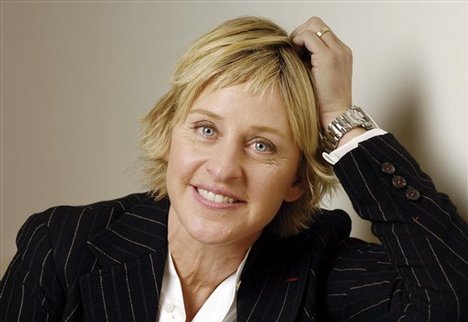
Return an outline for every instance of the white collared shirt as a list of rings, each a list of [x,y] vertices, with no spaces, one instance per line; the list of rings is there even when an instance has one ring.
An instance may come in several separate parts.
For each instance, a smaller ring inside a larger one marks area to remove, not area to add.
[[[249,250],[236,271],[224,280],[211,294],[197,313],[192,322],[233,322],[237,321],[236,298],[237,290],[240,283],[240,276],[249,252]],[[186,322],[186,317],[182,289],[180,281],[171,256],[169,251],[166,262],[161,291],[160,306],[160,313],[158,322]]]

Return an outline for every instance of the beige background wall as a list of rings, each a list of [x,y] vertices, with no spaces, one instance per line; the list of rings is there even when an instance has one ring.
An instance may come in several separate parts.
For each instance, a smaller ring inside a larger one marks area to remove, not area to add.
[[[436,3],[410,2],[266,2],[169,2],[55,1],[1,1],[1,169],[0,224],[1,276],[15,251],[14,239],[20,226],[30,214],[58,204],[81,204],[121,196],[141,189],[136,174],[138,154],[137,143],[139,120],[167,88],[167,83],[176,60],[196,37],[225,19],[242,15],[261,15],[274,19],[290,31],[312,15],[322,16],[352,49],[355,57],[354,94],[355,103],[367,108],[384,128],[395,133],[433,177],[439,189],[451,195],[462,214],[467,214],[467,2]],[[367,226],[356,220],[352,234],[369,238]],[[326,206],[350,208],[348,200],[341,194]]]

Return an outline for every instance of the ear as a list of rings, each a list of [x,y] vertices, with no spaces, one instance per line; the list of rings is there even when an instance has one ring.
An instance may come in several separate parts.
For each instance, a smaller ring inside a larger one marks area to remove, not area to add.
[[[167,148],[163,155],[163,158],[162,159],[167,163],[169,159],[169,148]]]
[[[295,182],[289,189],[286,194],[284,200],[287,202],[293,202],[298,200],[304,193],[304,191],[301,184],[299,182]]]

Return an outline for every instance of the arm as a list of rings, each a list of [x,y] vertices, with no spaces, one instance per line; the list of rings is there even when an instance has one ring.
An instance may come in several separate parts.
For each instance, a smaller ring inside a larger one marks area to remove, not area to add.
[[[356,320],[385,318],[390,321],[406,320],[437,321],[463,321],[467,319],[468,285],[466,274],[468,267],[468,229],[447,196],[438,193],[429,177],[421,171],[417,163],[390,134],[361,142],[358,147],[343,157],[335,166],[335,172],[360,216],[373,222],[373,231],[381,240],[383,247],[353,241],[343,248],[334,265],[328,286],[329,302],[334,318]],[[357,274],[351,279],[350,274]]]
[[[468,292],[466,272],[468,267],[467,228],[446,196],[438,193],[429,177],[420,170],[418,164],[390,134],[376,137],[359,143],[357,148],[348,153],[336,164],[334,169],[360,216],[373,222],[373,230],[382,242],[383,246],[367,244],[353,239],[344,245],[337,257],[329,277],[327,301],[334,320],[360,321],[365,320],[385,320],[462,321],[468,313],[464,309]],[[331,121],[352,105],[351,91],[352,57],[349,48],[339,40],[333,32],[316,34],[326,26],[319,18],[311,18],[292,33],[291,37],[295,43],[306,48],[311,54],[312,71],[316,88],[321,128],[325,128]],[[343,145],[363,133],[364,129],[354,129],[346,134],[339,143]]]

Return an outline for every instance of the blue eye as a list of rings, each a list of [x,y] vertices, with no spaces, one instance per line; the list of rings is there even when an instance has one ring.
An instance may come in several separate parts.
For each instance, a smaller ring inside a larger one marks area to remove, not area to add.
[[[254,143],[254,148],[257,152],[264,153],[274,152],[275,150],[274,146],[271,146],[273,145],[266,142],[261,141],[257,141],[255,142]]]
[[[200,129],[202,135],[206,137],[212,137],[215,133],[214,129],[210,127],[204,126],[203,125]]]
[[[262,142],[256,142],[255,145],[255,149],[260,152],[266,152],[268,150],[268,146]]]

